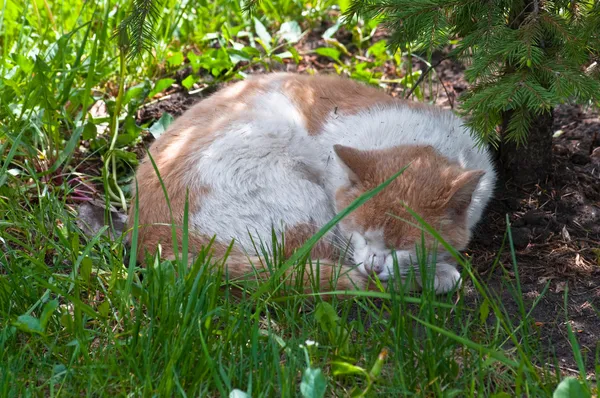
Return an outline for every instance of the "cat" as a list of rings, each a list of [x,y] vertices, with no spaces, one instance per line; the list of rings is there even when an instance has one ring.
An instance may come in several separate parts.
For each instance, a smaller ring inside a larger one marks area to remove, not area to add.
[[[284,238],[284,255],[289,256],[333,217],[363,193],[376,187],[408,164],[407,169],[386,188],[346,217],[312,249],[311,257],[322,261],[319,269],[321,289],[369,289],[373,275],[386,282],[399,270],[402,278],[409,273],[423,235],[420,227],[400,219],[415,221],[406,210],[405,205],[423,217],[456,249],[463,250],[493,193],[496,177],[489,152],[479,147],[461,120],[450,111],[416,102],[396,100],[381,90],[343,77],[319,75],[312,76],[283,73],[259,75],[232,84],[198,103],[173,122],[149,149],[170,200],[170,211],[160,181],[148,156],[141,162],[136,175],[139,224],[139,255],[161,246],[163,258],[173,257],[171,213],[180,239],[186,196],[189,204],[190,255],[196,253],[215,236],[214,252],[216,256],[224,255],[230,242],[235,239],[235,248],[226,260],[229,277],[241,277],[252,273],[261,264],[255,249],[257,241],[269,246],[273,231]],[[437,259],[434,283],[435,293],[446,293],[461,285],[461,276],[453,263],[441,249]],[[343,252],[346,256],[337,275],[335,265]],[[428,248],[434,247],[434,240],[426,233],[424,239]],[[129,229],[133,226],[135,206],[131,206]]]

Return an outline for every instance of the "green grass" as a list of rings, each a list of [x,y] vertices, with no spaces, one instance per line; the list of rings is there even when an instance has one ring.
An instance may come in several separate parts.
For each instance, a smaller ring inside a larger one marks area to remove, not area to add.
[[[2,272],[0,283],[2,326],[0,333],[0,383],[6,396],[95,394],[110,395],[226,395],[235,387],[255,396],[297,396],[307,367],[321,370],[328,394],[346,396],[354,389],[361,392],[370,387],[372,393],[429,396],[471,396],[505,392],[511,395],[549,396],[561,378],[552,368],[544,366],[546,354],[535,337],[532,321],[515,284],[515,301],[523,305],[524,316],[513,320],[499,300],[472,273],[468,262],[463,262],[466,277],[471,277],[481,298],[468,304],[463,296],[434,296],[429,289],[417,296],[403,292],[400,285],[380,294],[359,292],[354,299],[309,300],[294,286],[283,285],[276,274],[267,282],[264,294],[255,286],[247,285],[242,298],[233,298],[232,285],[226,284],[206,253],[200,253],[193,266],[178,273],[179,264],[149,259],[149,268],[124,267],[122,244],[100,237],[85,239],[62,201],[52,194],[18,206],[4,203]],[[273,269],[283,265],[275,252],[275,260],[265,259]]]
[[[521,296],[516,261],[511,270],[518,278],[506,284],[521,311],[518,319],[510,315],[503,301],[490,291],[464,258],[459,257],[465,276],[475,287],[474,299],[465,295],[434,296],[430,289],[414,296],[396,285],[380,293],[356,292],[353,298],[299,294],[299,287],[281,284],[281,267],[292,267],[300,273],[306,260],[301,254],[285,262],[277,252],[264,260],[274,273],[262,286],[227,283],[207,251],[200,253],[192,267],[148,258],[148,268],[137,268],[135,255],[124,261],[127,250],[121,239],[85,236],[77,225],[74,203],[90,199],[94,187],[110,194],[105,199],[121,206],[120,189],[126,198],[137,158],[131,150],[141,142],[141,131],[148,128],[158,134],[169,118],[137,126],[135,116],[140,107],[171,89],[175,83],[192,92],[228,79],[240,78],[256,64],[269,68],[287,58],[297,62],[302,55],[293,45],[299,34],[338,21],[334,6],[347,7],[345,2],[262,1],[253,17],[243,14],[238,3],[225,0],[179,2],[167,0],[160,14],[155,51],[121,65],[114,31],[129,7],[128,2],[37,1],[24,3],[8,0],[0,5],[0,122],[0,396],[140,395],[145,396],[226,396],[235,388],[254,396],[318,396],[324,387],[326,396],[370,395],[397,396],[551,396],[558,384],[595,392],[598,388],[581,378],[581,383],[565,378],[549,361],[537,337],[530,309]],[[337,71],[374,84],[381,83],[379,68],[388,58],[407,72],[395,83],[409,89],[420,73],[411,69],[410,54],[391,54],[370,39],[376,22],[353,21],[347,28],[352,36],[351,43],[341,44],[329,30],[327,44],[315,52],[334,61]],[[580,358],[575,335],[569,336],[582,376],[589,358]],[[101,100],[106,103],[107,113],[89,112]],[[193,73],[178,81],[175,76],[189,65]],[[120,82],[124,82],[120,113],[116,110]],[[510,234],[502,251],[511,250]],[[420,264],[423,269],[429,259],[421,254]],[[242,287],[243,297],[233,297]],[[489,267],[503,267],[497,260]]]

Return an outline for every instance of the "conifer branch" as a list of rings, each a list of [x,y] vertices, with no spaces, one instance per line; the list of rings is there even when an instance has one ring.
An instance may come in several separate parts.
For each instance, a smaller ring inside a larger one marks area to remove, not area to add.
[[[133,59],[143,52],[151,52],[156,42],[156,37],[154,31],[154,26],[160,16],[159,9],[161,0],[134,0],[132,8],[126,18],[119,24],[113,37],[118,37],[119,46],[126,54],[129,59]]]
[[[600,59],[600,1],[578,0],[508,0],[504,1],[458,0],[353,0],[346,13],[347,17],[381,18],[383,24],[391,29],[390,46],[394,48],[406,45],[429,52],[445,47],[451,39],[458,39],[457,46],[446,57],[469,61],[464,75],[472,86],[461,95],[461,111],[470,118],[469,124],[475,128],[483,139],[495,139],[497,123],[506,116],[515,119],[502,122],[506,139],[522,143],[527,139],[528,131],[541,114],[566,101],[585,103],[589,101],[600,102],[600,82],[596,73],[585,73],[586,68]],[[427,68],[405,97],[410,97],[425,78],[439,63]]]
[[[260,0],[242,0],[242,7],[241,5],[242,12],[246,13],[249,17],[251,17],[257,6],[260,2]]]

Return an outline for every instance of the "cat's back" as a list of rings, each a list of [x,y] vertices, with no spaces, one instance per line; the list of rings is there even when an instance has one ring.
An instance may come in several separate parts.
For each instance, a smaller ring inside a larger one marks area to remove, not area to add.
[[[156,142],[171,141],[187,132],[202,136],[202,131],[217,128],[240,117],[251,118],[253,112],[267,111],[273,115],[281,115],[281,111],[289,111],[289,104],[300,114],[302,122],[310,134],[318,134],[320,129],[329,117],[336,114],[354,114],[373,105],[394,103],[394,99],[381,90],[337,75],[302,75],[287,73],[274,73],[270,74],[252,76],[244,80],[230,84],[196,104],[179,117]],[[271,109],[264,109],[268,105]]]
[[[324,75],[311,76],[286,73],[275,73],[255,76],[229,85],[197,103],[174,121],[165,132],[148,149],[162,174],[178,178],[196,162],[199,155],[220,138],[229,135],[233,137],[231,126],[256,122],[280,123],[282,126],[295,123],[304,136],[312,136],[320,134],[328,120],[340,116],[355,114],[364,109],[381,104],[393,103],[394,99],[380,90],[346,78]],[[149,177],[155,172],[147,157],[139,167],[138,174],[142,179],[147,173]]]

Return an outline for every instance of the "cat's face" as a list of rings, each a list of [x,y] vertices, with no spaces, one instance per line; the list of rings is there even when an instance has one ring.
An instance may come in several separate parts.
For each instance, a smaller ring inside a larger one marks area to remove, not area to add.
[[[434,240],[427,232],[423,234],[416,221],[404,206],[409,207],[440,233],[445,240],[457,249],[463,249],[471,237],[467,225],[467,211],[474,191],[484,171],[465,170],[441,155],[430,146],[404,146],[381,150],[363,151],[336,145],[335,151],[349,176],[349,184],[339,189],[336,195],[338,211],[348,206],[351,202],[364,193],[375,188],[408,164],[408,169],[382,191],[341,221],[340,230],[351,243],[352,256],[355,263],[359,265],[361,271],[367,274],[376,274],[384,281],[394,274],[393,261],[395,255],[401,271],[408,271],[411,262],[416,262],[416,244],[420,244],[423,237],[428,250],[434,246]]]

